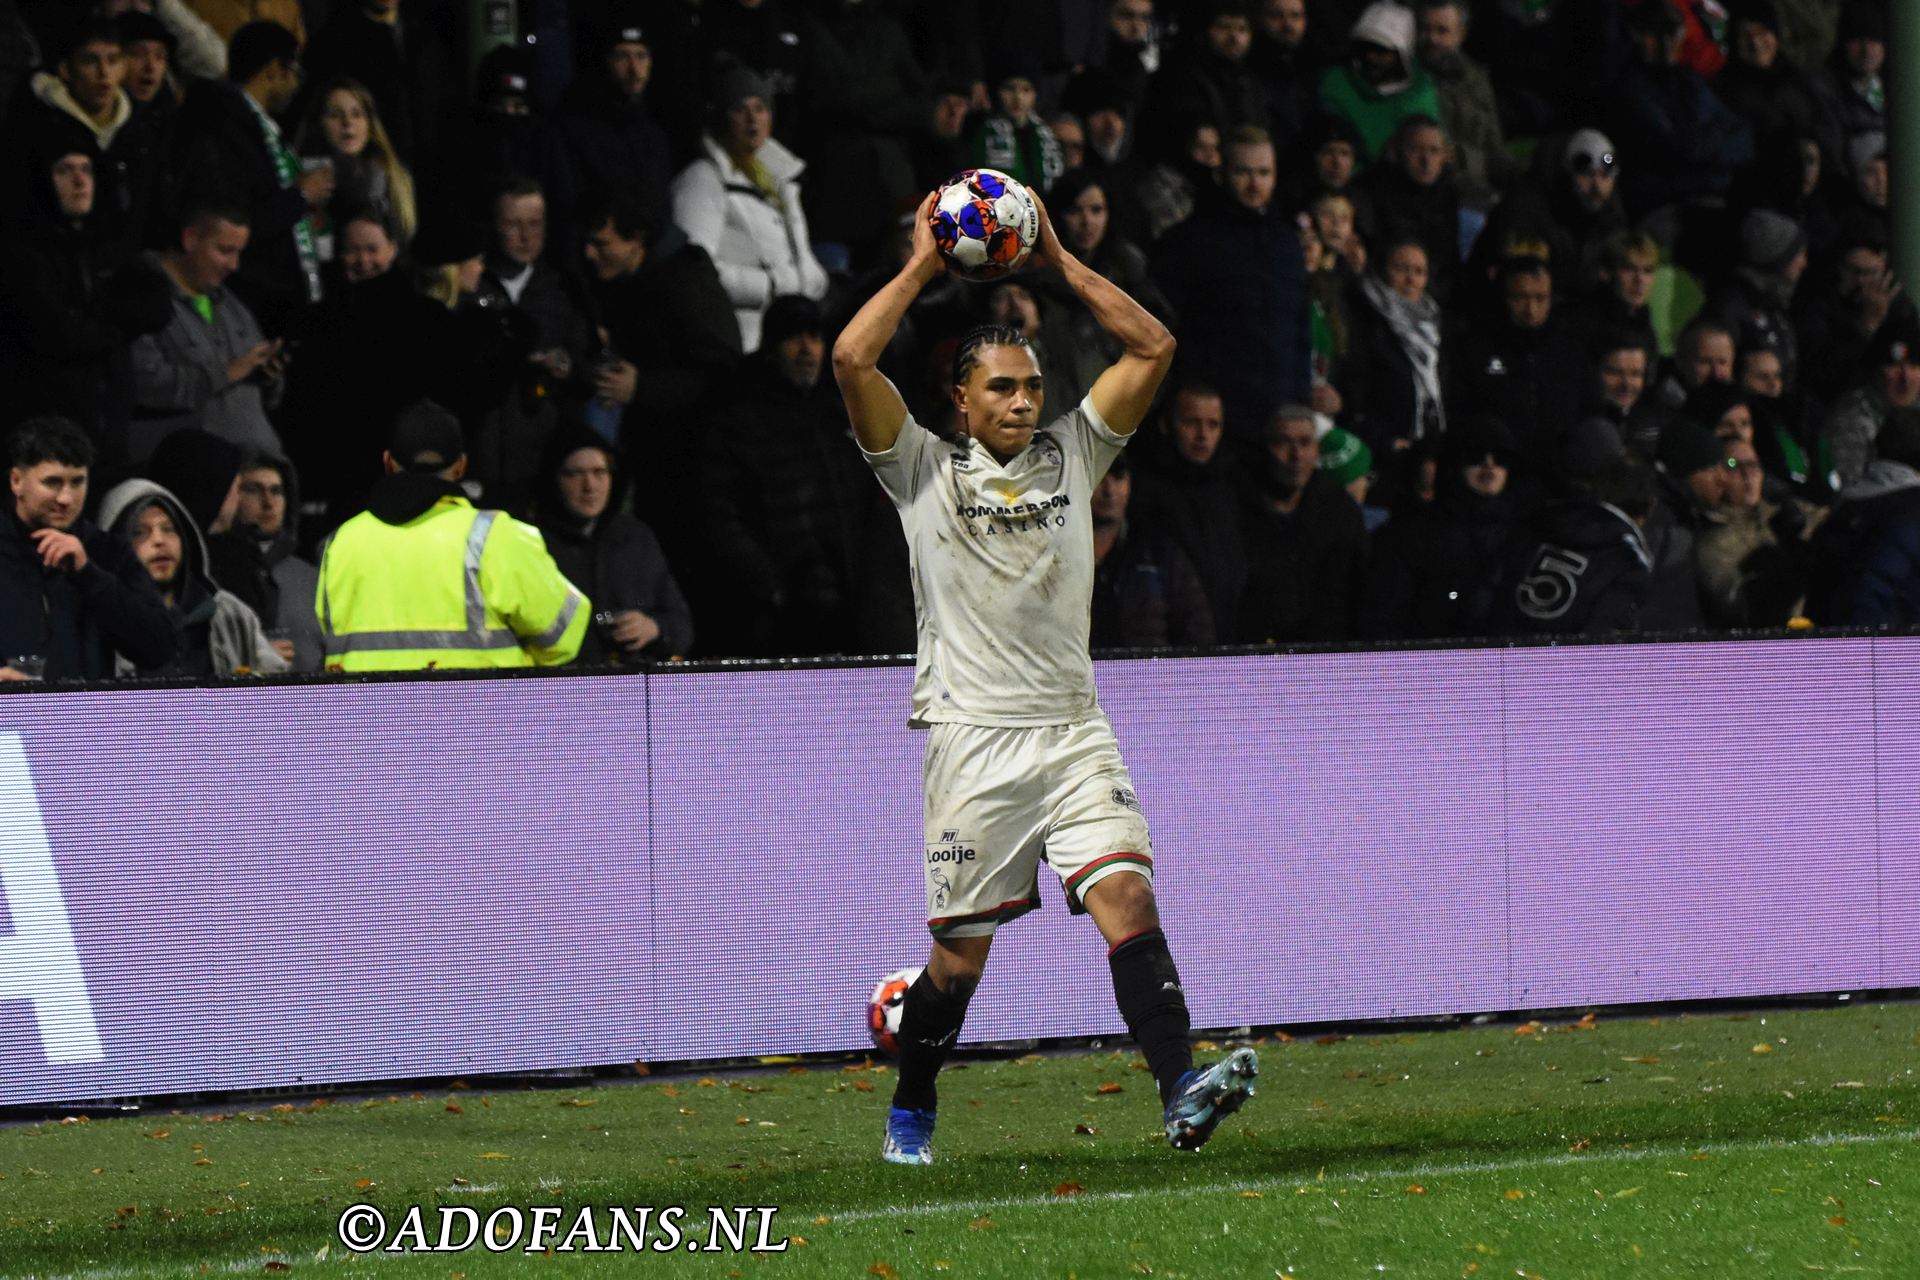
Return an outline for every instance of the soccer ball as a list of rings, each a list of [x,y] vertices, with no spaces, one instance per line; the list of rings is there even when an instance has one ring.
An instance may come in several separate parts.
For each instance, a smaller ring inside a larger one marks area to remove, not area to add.
[[[898,969],[885,975],[873,986],[867,1010],[868,1029],[875,1046],[889,1057],[898,1057],[898,1039],[907,991],[923,971],[920,967]]]
[[[929,218],[936,244],[954,273],[971,281],[993,280],[1009,274],[1024,261],[1039,237],[1039,212],[1027,187],[1003,172],[984,168],[963,171],[951,177],[939,192]]]

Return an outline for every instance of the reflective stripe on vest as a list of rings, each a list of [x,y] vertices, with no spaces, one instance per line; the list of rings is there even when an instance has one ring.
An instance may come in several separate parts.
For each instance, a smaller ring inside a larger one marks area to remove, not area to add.
[[[324,654],[331,657],[360,652],[449,649],[454,650],[482,650],[518,648],[523,641],[509,629],[487,627],[487,604],[480,585],[481,557],[497,511],[480,510],[470,530],[464,551],[466,632],[438,630],[381,630],[339,634],[333,628],[329,597],[323,576],[322,622]],[[535,642],[545,645],[556,643],[577,610],[580,597],[577,591],[571,593],[555,627]]]

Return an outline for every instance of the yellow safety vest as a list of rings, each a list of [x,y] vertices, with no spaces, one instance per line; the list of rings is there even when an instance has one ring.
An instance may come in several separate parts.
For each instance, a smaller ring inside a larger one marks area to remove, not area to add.
[[[392,525],[365,511],[349,520],[331,537],[322,556],[316,602],[328,671],[418,670],[432,668],[508,668],[565,664],[578,653],[591,613],[589,601],[560,573],[537,529],[498,511],[477,510],[464,497],[444,496],[423,514],[402,525]]]

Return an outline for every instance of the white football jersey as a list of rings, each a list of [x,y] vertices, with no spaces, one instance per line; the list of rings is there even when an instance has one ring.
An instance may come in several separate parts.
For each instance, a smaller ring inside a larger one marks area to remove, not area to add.
[[[1082,720],[1097,709],[1088,635],[1094,571],[1090,498],[1095,485],[1127,441],[1102,420],[1089,399],[1034,434],[1027,448],[1003,467],[978,440],[945,441],[908,417],[892,448],[865,455],[901,516],[909,547],[917,618],[917,657],[910,725],[945,722],[1012,727],[1064,724]]]

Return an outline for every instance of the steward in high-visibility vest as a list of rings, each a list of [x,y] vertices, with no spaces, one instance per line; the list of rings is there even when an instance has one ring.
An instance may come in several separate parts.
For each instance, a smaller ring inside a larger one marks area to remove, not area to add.
[[[467,466],[460,424],[438,406],[424,401],[405,410],[395,425],[385,462],[387,473],[370,494],[369,508],[340,526],[323,550],[316,601],[327,670],[344,672],[560,665],[576,656],[591,618],[590,603],[560,572],[536,529],[501,512],[476,509],[457,482]]]

